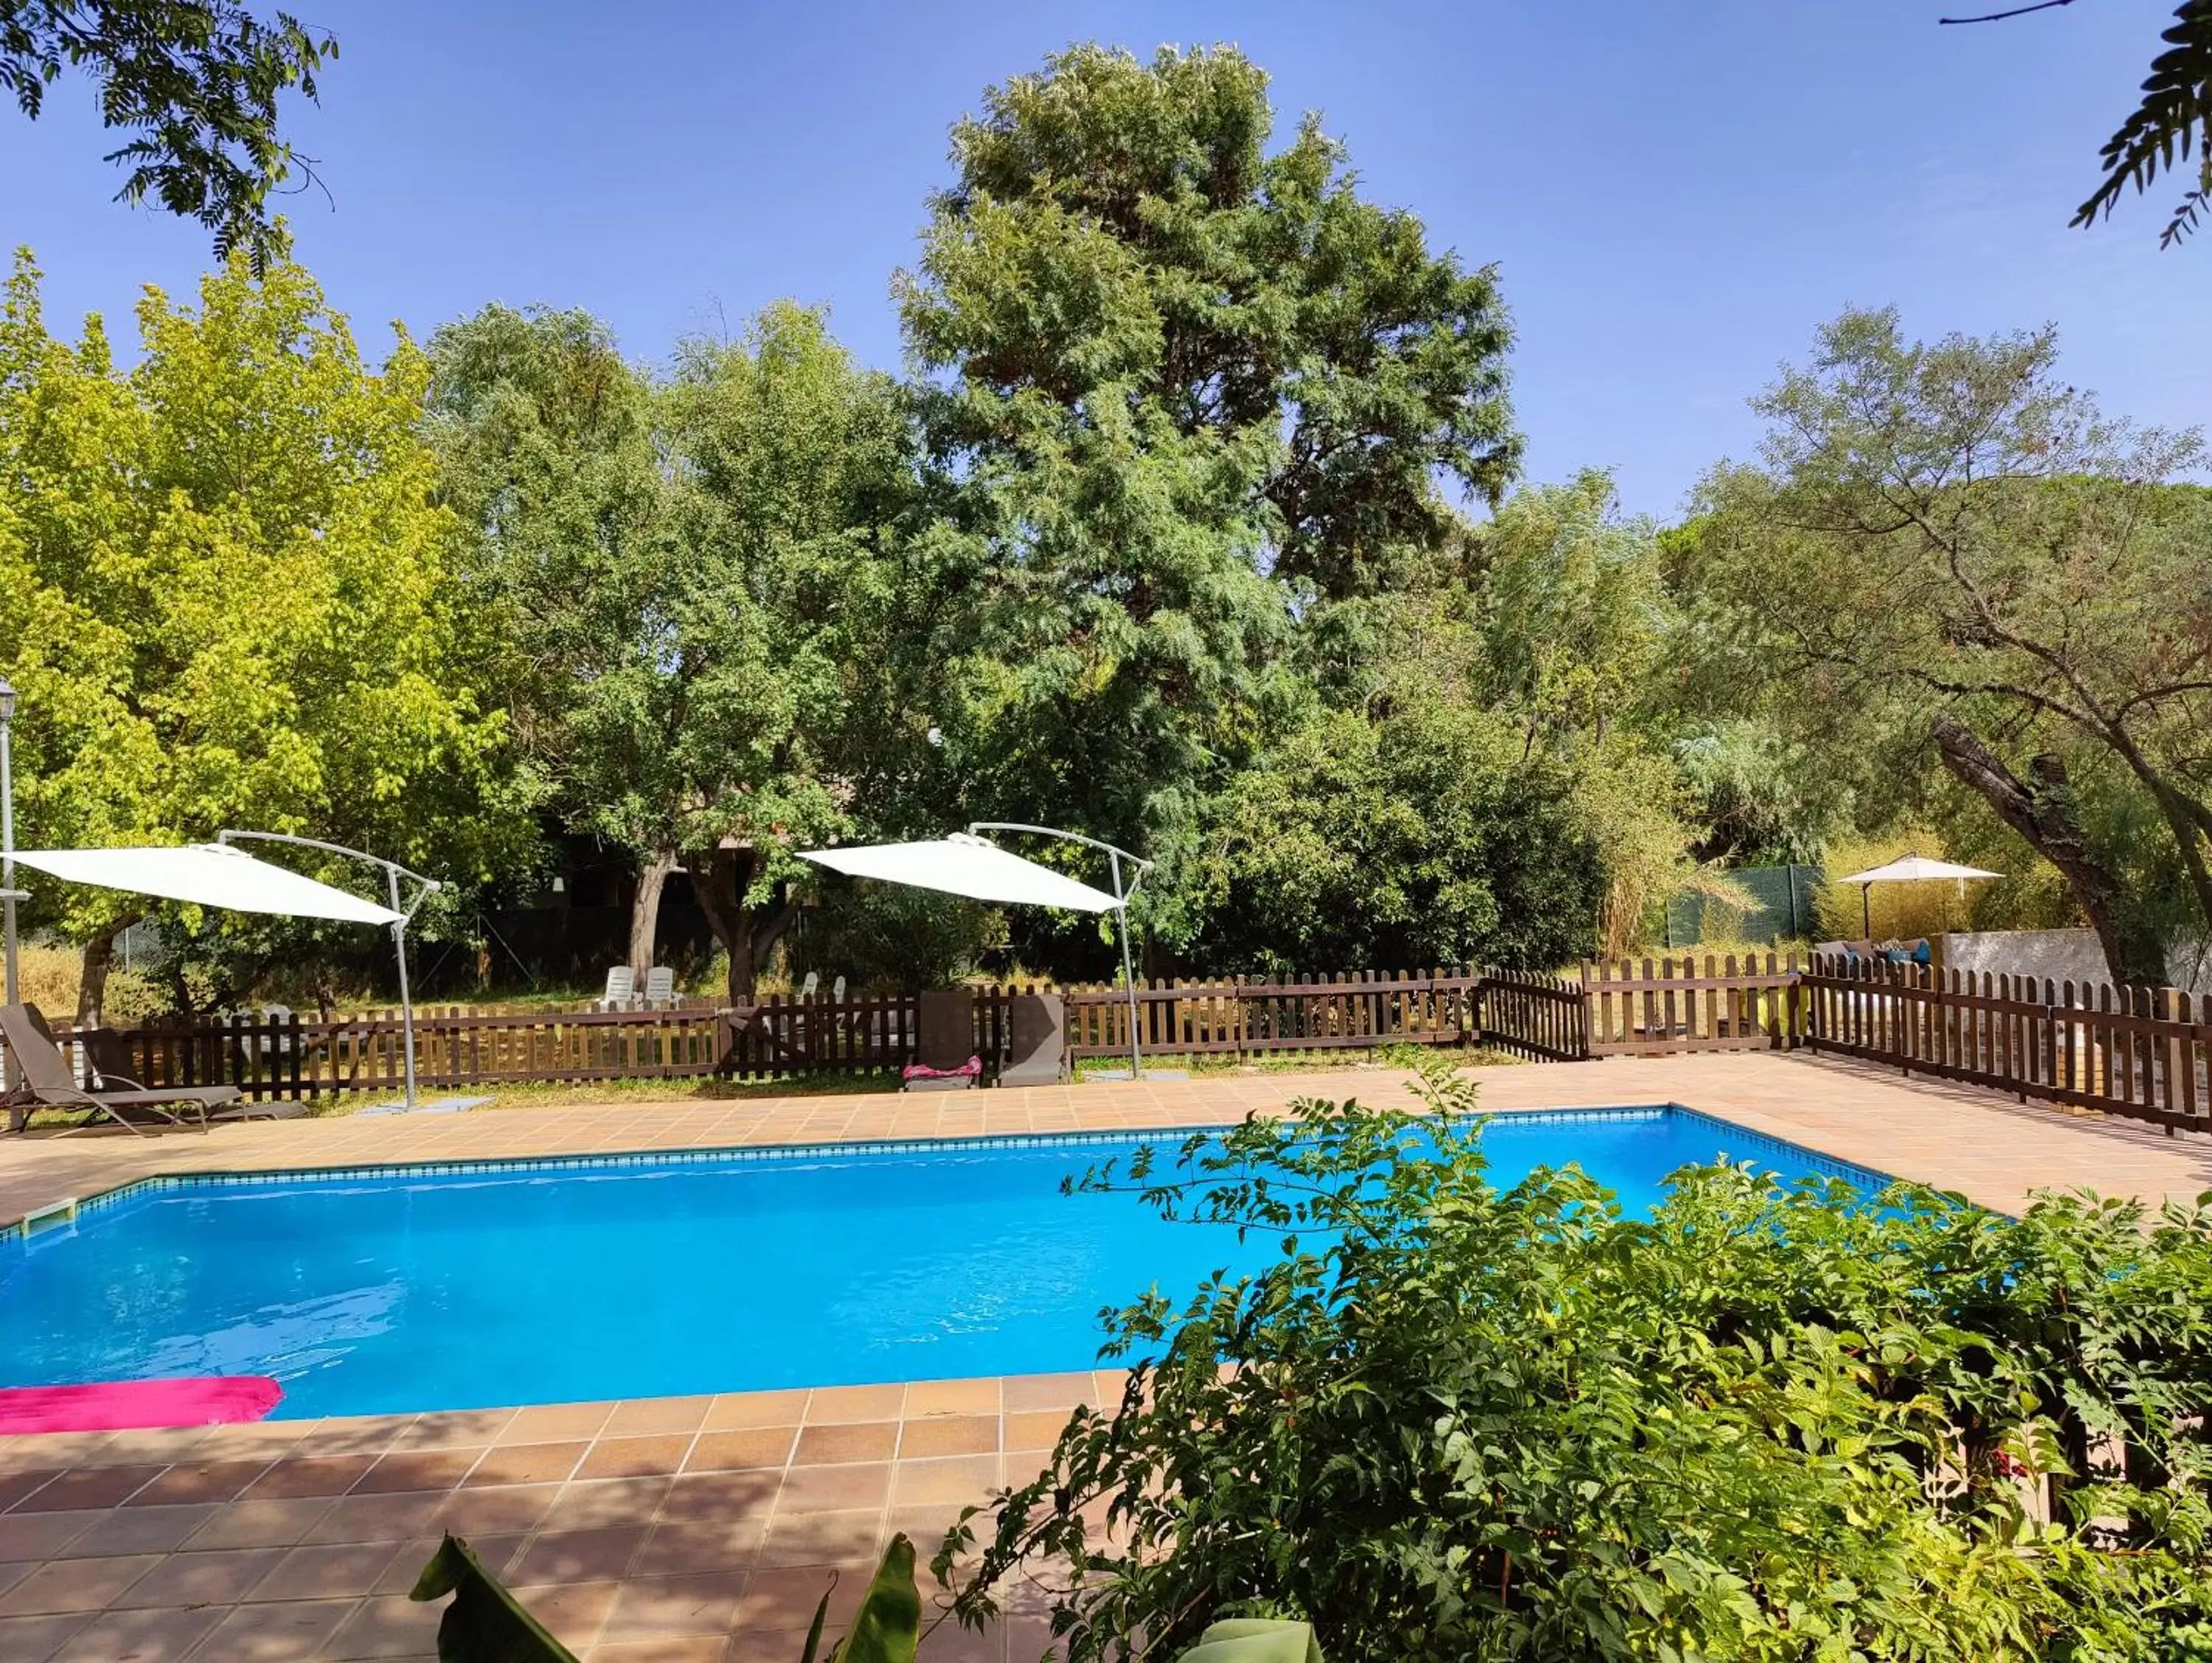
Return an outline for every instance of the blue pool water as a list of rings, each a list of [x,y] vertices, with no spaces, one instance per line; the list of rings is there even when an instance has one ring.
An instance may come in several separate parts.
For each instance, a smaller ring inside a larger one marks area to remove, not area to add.
[[[1094,1138],[626,1157],[620,1163],[550,1162],[174,1181],[86,1211],[76,1225],[0,1241],[0,1385],[33,1385],[192,1375],[271,1374],[284,1384],[279,1417],[385,1412],[1064,1370],[1092,1366],[1103,1307],[1125,1305],[1154,1284],[1179,1301],[1217,1268],[1250,1269],[1279,1248],[1273,1237],[1240,1244],[1223,1228],[1164,1223],[1133,1195],[1061,1196],[1062,1177],[1133,1150],[1139,1141]],[[1647,1109],[1496,1119],[1484,1133],[1495,1182],[1575,1161],[1639,1213],[1656,1200],[1665,1174],[1687,1163],[1747,1158],[1791,1178],[1820,1170],[1868,1180],[1822,1158],[1685,1110]]]

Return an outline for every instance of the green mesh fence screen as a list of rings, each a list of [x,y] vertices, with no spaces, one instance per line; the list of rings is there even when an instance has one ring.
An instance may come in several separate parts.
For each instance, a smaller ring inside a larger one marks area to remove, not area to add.
[[[1664,946],[1676,948],[1696,945],[1707,940],[1771,943],[1780,940],[1809,938],[1816,930],[1814,895],[1824,875],[1816,865],[1794,865],[1778,867],[1737,869],[1727,876],[1754,898],[1756,905],[1746,909],[1696,893],[1673,897],[1666,909]]]

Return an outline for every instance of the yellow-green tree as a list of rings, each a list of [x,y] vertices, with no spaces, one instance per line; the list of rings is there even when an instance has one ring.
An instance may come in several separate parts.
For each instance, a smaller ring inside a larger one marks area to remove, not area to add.
[[[149,288],[137,309],[142,349],[135,368],[119,370],[97,316],[74,345],[49,335],[41,314],[38,270],[21,252],[0,311],[0,664],[21,690],[16,730],[18,839],[24,847],[178,842],[237,825],[325,836],[463,879],[478,877],[515,823],[495,782],[503,725],[470,691],[469,610],[446,576],[452,517],[432,503],[433,463],[417,430],[428,367],[406,338],[377,373],[307,271],[280,263],[257,282],[240,255],[202,282],[196,308]],[[41,900],[39,916],[85,947],[85,1010],[97,1007],[112,936],[142,908],[126,896],[84,892]]]

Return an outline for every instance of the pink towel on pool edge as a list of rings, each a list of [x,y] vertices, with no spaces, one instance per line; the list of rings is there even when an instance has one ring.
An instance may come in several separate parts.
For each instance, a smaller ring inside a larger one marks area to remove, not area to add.
[[[196,1426],[258,1420],[266,1416],[282,1398],[282,1387],[274,1378],[259,1376],[189,1378],[33,1387],[0,1388],[0,1435]]]
[[[902,1070],[902,1080],[958,1078],[980,1076],[982,1070],[980,1056],[973,1055],[957,1068],[940,1069],[920,1064],[908,1065]]]

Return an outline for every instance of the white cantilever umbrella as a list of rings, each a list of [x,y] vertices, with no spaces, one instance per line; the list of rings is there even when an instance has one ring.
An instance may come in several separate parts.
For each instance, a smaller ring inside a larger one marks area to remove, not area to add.
[[[18,852],[18,863],[65,880],[222,908],[387,926],[401,920],[404,914],[223,845],[198,844],[177,847],[131,847]]]
[[[404,931],[416,907],[440,883],[361,851],[286,835],[225,830],[221,835],[281,841],[370,861],[386,869],[391,905],[381,905],[252,856],[225,842],[170,847],[153,847],[18,852],[15,862],[64,880],[232,910],[387,926],[392,930],[398,956],[403,1017],[407,1107],[416,1106],[416,1068],[411,1000],[408,982]],[[420,884],[412,904],[401,907],[400,877]]]
[[[1870,888],[1876,883],[1933,881],[1954,879],[1960,882],[2002,878],[2003,874],[1909,853],[1887,864],[1836,880],[1840,883],[1860,885],[1863,892],[1863,931],[1870,936]]]
[[[1152,864],[1097,840],[1048,828],[1008,822],[976,822],[968,832],[928,841],[801,852],[799,857],[848,875],[890,881],[1004,904],[1036,905],[1092,913],[1116,912],[1130,1005],[1133,1078],[1142,1078],[1138,1011],[1128,947],[1127,903]],[[1079,883],[1054,870],[1016,855],[974,834],[983,829],[1036,833],[1084,844],[1108,853],[1116,892],[1109,894]],[[1126,890],[1121,885],[1125,861],[1134,874]]]
[[[1122,904],[1116,897],[1072,879],[1062,873],[1015,855],[981,838],[957,834],[940,839],[802,853],[802,858],[848,875],[890,881],[994,902],[1049,907],[1093,913],[1116,909]]]

